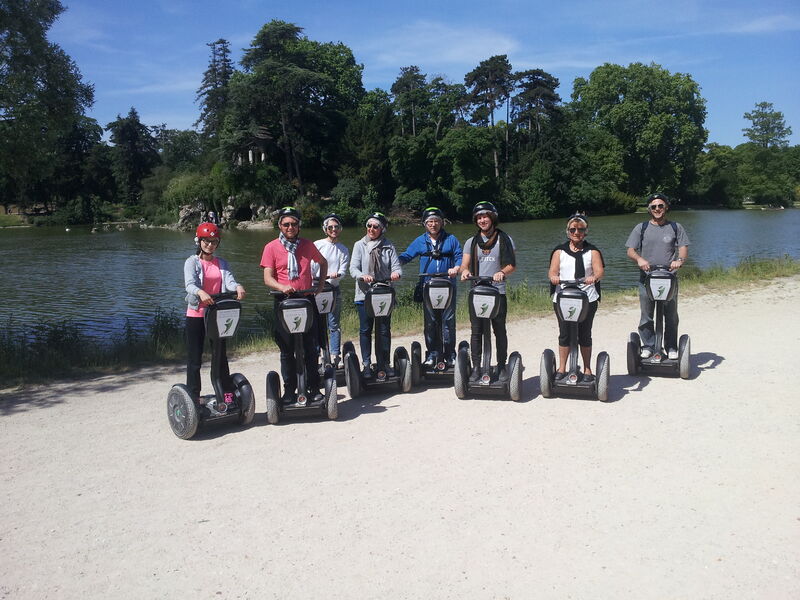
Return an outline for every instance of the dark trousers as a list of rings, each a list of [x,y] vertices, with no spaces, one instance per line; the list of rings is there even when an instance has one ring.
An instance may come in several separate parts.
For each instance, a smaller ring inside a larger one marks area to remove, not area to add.
[[[185,330],[187,349],[187,375],[186,384],[193,398],[199,399],[201,391],[201,378],[200,374],[205,338],[205,328],[204,317],[186,317]],[[222,365],[222,371],[219,375],[223,382],[230,379],[229,368],[225,350],[225,341],[220,339],[219,343],[223,358]],[[214,342],[209,341],[213,352]]]
[[[496,354],[497,365],[501,366],[505,366],[508,352],[508,343],[506,327],[507,303],[506,295],[499,295],[498,302],[499,306],[497,316],[491,320],[491,325],[495,336]],[[474,319],[471,324],[471,330],[470,347],[473,366],[480,366],[482,359],[482,322],[485,319]]]
[[[370,363],[372,341],[373,323],[377,322],[377,331],[375,337],[375,347],[376,363],[379,370],[383,370],[387,368],[391,365],[389,358],[391,343],[391,316],[375,319],[368,317],[363,301],[355,303],[359,318],[359,338],[362,363]]]
[[[640,282],[639,287],[640,313],[640,323],[638,329],[640,335],[642,346],[657,351],[661,349],[655,348],[656,339],[654,319],[655,301],[649,299],[644,284]],[[678,350],[678,327],[679,323],[678,310],[678,290],[676,289],[673,299],[664,304],[664,338],[662,342],[665,350]],[[676,280],[675,285],[679,285]]]
[[[588,347],[592,347],[592,330],[593,322],[598,306],[598,300],[589,303],[587,315],[583,322],[578,323],[578,342],[579,346]],[[566,347],[570,346],[570,332],[571,322],[562,320],[557,304],[553,303],[554,309],[558,319],[559,331],[558,341],[559,346]]]
[[[295,336],[300,334],[288,334],[278,321],[277,305],[286,297],[276,296],[275,307],[276,311],[275,332],[275,339],[280,351],[281,373],[285,391],[289,393],[297,391],[297,363],[295,357]],[[302,335],[305,358],[307,384],[310,389],[315,391],[319,389],[318,357],[319,353],[319,339],[317,327],[319,322],[320,316],[317,312],[316,302],[311,297],[311,303],[313,311],[313,317],[315,322],[310,331]]]
[[[443,354],[442,358],[449,358],[455,351],[455,337],[456,333],[455,320],[455,310],[456,302],[454,297],[449,307],[444,310],[434,310],[423,303],[424,321],[424,334],[427,353],[429,353],[437,347],[441,346]],[[437,340],[437,318],[441,320],[442,326],[441,335]]]

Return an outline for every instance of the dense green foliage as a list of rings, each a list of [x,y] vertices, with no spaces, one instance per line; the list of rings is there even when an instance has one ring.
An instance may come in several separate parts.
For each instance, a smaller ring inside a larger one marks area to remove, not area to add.
[[[671,73],[657,64],[600,65],[586,78],[575,79],[568,102],[561,101],[558,79],[541,69],[514,70],[506,55],[488,57],[457,82],[429,76],[416,65],[402,66],[389,90],[363,90],[362,67],[346,44],[310,40],[297,25],[274,19],[260,28],[236,65],[227,39],[209,42],[210,60],[197,91],[199,113],[195,130],[178,131],[141,123],[135,107],[104,127],[111,143],[102,141],[103,128],[83,114],[93,101],[93,86],[83,83],[77,66],[44,35],[63,9],[58,0],[35,2],[6,0],[0,6],[0,187],[4,205],[52,215],[51,222],[94,222],[115,216],[142,218],[157,224],[174,223],[182,206],[218,212],[227,222],[263,217],[281,205],[298,204],[310,222],[333,210],[352,222],[377,209],[413,220],[426,205],[437,204],[453,219],[469,219],[471,206],[480,199],[497,202],[505,219],[545,218],[582,210],[595,214],[630,212],[649,192],[662,191],[685,203],[738,207],[748,202],[790,205],[800,189],[800,151],[786,143],[791,130],[768,101],[743,114],[753,125],[743,130],[749,142],[734,148],[706,143],[705,104],[698,83],[687,73]]]

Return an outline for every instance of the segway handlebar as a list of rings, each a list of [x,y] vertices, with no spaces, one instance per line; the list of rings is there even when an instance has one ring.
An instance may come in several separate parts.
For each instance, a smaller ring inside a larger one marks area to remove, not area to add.
[[[651,264],[649,270],[652,271],[660,270],[661,271],[671,271],[670,265],[656,264]]]
[[[473,286],[482,285],[491,285],[495,282],[491,276],[479,276],[471,275],[463,279],[464,280],[471,281]]]
[[[270,290],[268,294],[275,296],[285,296],[289,297],[305,295],[316,294],[317,292],[317,287],[305,289],[297,290],[290,293],[286,293],[275,290]]]
[[[443,277],[450,278],[451,276],[446,272],[438,272],[434,273],[427,273],[419,274],[418,277],[420,279],[427,277]]]
[[[237,292],[222,292],[224,293],[212,294],[211,297],[214,301],[225,299],[237,299]]]

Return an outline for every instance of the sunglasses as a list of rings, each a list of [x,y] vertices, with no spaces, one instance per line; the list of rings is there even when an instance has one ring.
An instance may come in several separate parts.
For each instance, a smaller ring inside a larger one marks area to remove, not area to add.
[[[219,239],[209,238],[201,238],[201,242],[213,245],[218,245],[220,241]]]
[[[369,224],[365,226],[368,229],[373,229],[380,230],[383,228],[379,225],[371,224]]]
[[[661,210],[665,208],[665,204],[651,204],[649,208],[652,210]]]
[[[326,227],[326,230],[337,230],[341,229],[341,226],[337,225],[330,225]]]
[[[587,228],[583,227],[572,227],[568,229],[569,233],[575,234],[576,233],[585,233]]]
[[[280,224],[280,227],[285,228],[295,228],[299,227],[299,223],[295,221],[293,222],[285,222]]]

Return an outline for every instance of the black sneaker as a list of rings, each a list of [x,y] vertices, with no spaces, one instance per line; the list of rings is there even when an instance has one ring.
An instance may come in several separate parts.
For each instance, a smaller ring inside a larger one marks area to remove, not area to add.
[[[508,379],[508,375],[506,365],[498,365],[497,370],[497,374],[499,382],[500,381],[505,381]]]
[[[480,368],[478,367],[473,367],[471,374],[469,378],[470,382],[476,382],[479,380],[480,376]]]
[[[560,372],[556,371],[555,374],[554,378],[556,381],[560,381],[564,379],[566,376],[566,372]]]
[[[373,375],[372,369],[370,364],[365,364],[363,367],[362,372],[362,376],[364,379],[368,379],[372,377]]]
[[[286,390],[280,399],[283,404],[292,404],[296,402],[297,397],[295,392]]]

